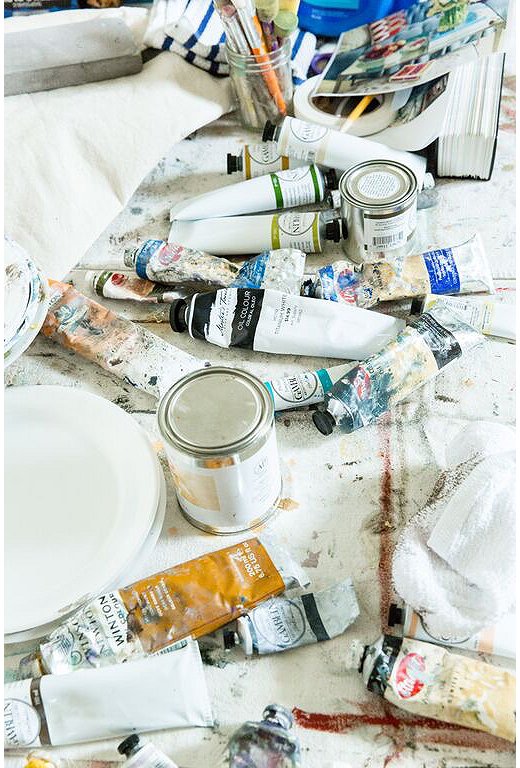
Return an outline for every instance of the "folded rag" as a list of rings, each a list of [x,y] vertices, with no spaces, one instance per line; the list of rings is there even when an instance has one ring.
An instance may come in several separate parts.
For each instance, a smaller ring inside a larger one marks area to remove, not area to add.
[[[485,422],[458,429],[445,449],[446,468],[437,487],[436,499],[415,516],[403,532],[395,551],[393,563],[394,587],[401,597],[419,613],[431,634],[459,639],[472,635],[485,626],[491,626],[515,604],[515,512],[514,495],[515,473],[515,430],[504,425]]]
[[[154,0],[144,40],[148,46],[177,53],[191,63],[215,75],[229,75],[229,68],[225,52],[225,32],[219,16],[213,5],[212,0]],[[291,36],[293,81],[297,85],[305,80],[316,49],[316,38],[312,33],[296,30]]]

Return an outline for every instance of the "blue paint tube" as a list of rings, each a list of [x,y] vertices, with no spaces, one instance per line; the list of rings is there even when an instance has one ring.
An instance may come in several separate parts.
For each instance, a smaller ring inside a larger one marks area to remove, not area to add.
[[[325,395],[340,378],[359,363],[352,362],[325,369],[324,368],[314,371],[307,371],[265,382],[264,383],[274,402],[275,411],[280,411],[307,406],[323,402]]]

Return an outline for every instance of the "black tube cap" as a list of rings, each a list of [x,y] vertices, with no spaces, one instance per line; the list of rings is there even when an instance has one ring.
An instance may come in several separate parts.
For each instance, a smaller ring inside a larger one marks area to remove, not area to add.
[[[344,240],[347,239],[348,235],[348,230],[346,222],[343,218],[341,221],[341,225],[342,237]]]
[[[268,120],[265,124],[262,135],[262,141],[270,141],[274,140],[275,135],[277,126],[275,124]]]
[[[336,218],[332,220],[327,222],[325,226],[325,237],[327,240],[331,240],[335,242],[340,242],[341,238],[341,234],[340,219]]]
[[[185,332],[188,328],[185,318],[185,311],[188,305],[184,299],[176,299],[170,304],[169,319],[171,328],[176,332],[180,333]]]
[[[238,645],[238,637],[236,632],[232,630],[225,630],[223,633],[223,644],[225,650],[230,650]]]
[[[330,169],[323,173],[324,179],[324,185],[327,190],[337,189],[338,185],[338,181],[336,172],[334,169]]]
[[[391,627],[403,625],[404,621],[404,613],[403,609],[396,604],[392,603],[389,608],[388,617],[388,626]]]
[[[312,418],[315,425],[320,432],[324,435],[331,435],[335,425],[335,421],[332,415],[327,411],[316,410],[313,414]]]
[[[231,174],[242,170],[242,157],[228,153],[227,156],[227,174]]]
[[[126,738],[118,745],[117,749],[119,753],[128,757],[136,746],[140,743],[140,737],[136,734],[132,734]]]
[[[410,314],[415,315],[422,314],[424,305],[424,297],[415,297],[412,301],[410,309]]]

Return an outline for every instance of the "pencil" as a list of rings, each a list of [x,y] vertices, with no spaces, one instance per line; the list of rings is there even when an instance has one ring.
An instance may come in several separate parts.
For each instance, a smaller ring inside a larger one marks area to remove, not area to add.
[[[352,111],[351,111],[343,124],[340,129],[341,132],[347,132],[355,120],[359,118],[373,100],[375,96],[371,95],[365,95]]]

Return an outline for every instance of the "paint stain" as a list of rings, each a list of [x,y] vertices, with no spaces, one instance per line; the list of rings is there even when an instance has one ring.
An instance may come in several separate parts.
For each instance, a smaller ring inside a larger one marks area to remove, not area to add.
[[[168,536],[177,536],[178,532],[178,528],[174,527],[170,527],[167,531]]]
[[[284,498],[279,501],[278,505],[278,509],[286,511],[291,511],[299,508],[299,503],[291,498]]]
[[[131,214],[136,215],[142,214],[143,210],[141,207],[137,206],[133,207],[131,207],[130,210]]]
[[[379,512],[379,534],[380,538],[379,551],[378,576],[380,588],[380,615],[382,632],[388,632],[387,620],[389,607],[393,597],[392,584],[392,565],[393,547],[392,532],[394,528],[394,513],[392,495],[392,475],[390,445],[390,418],[386,413],[379,423],[378,429],[381,449],[380,453],[382,462],[380,481]]]
[[[440,394],[435,394],[435,399],[441,402],[445,403],[449,403],[458,404],[460,401],[449,396]]]
[[[291,423],[290,419],[286,418],[282,420],[285,427],[289,427]]]
[[[301,562],[302,567],[309,568],[317,568],[319,563],[319,559],[321,554],[321,550],[316,552],[310,551],[312,550],[307,550],[307,558]]]

